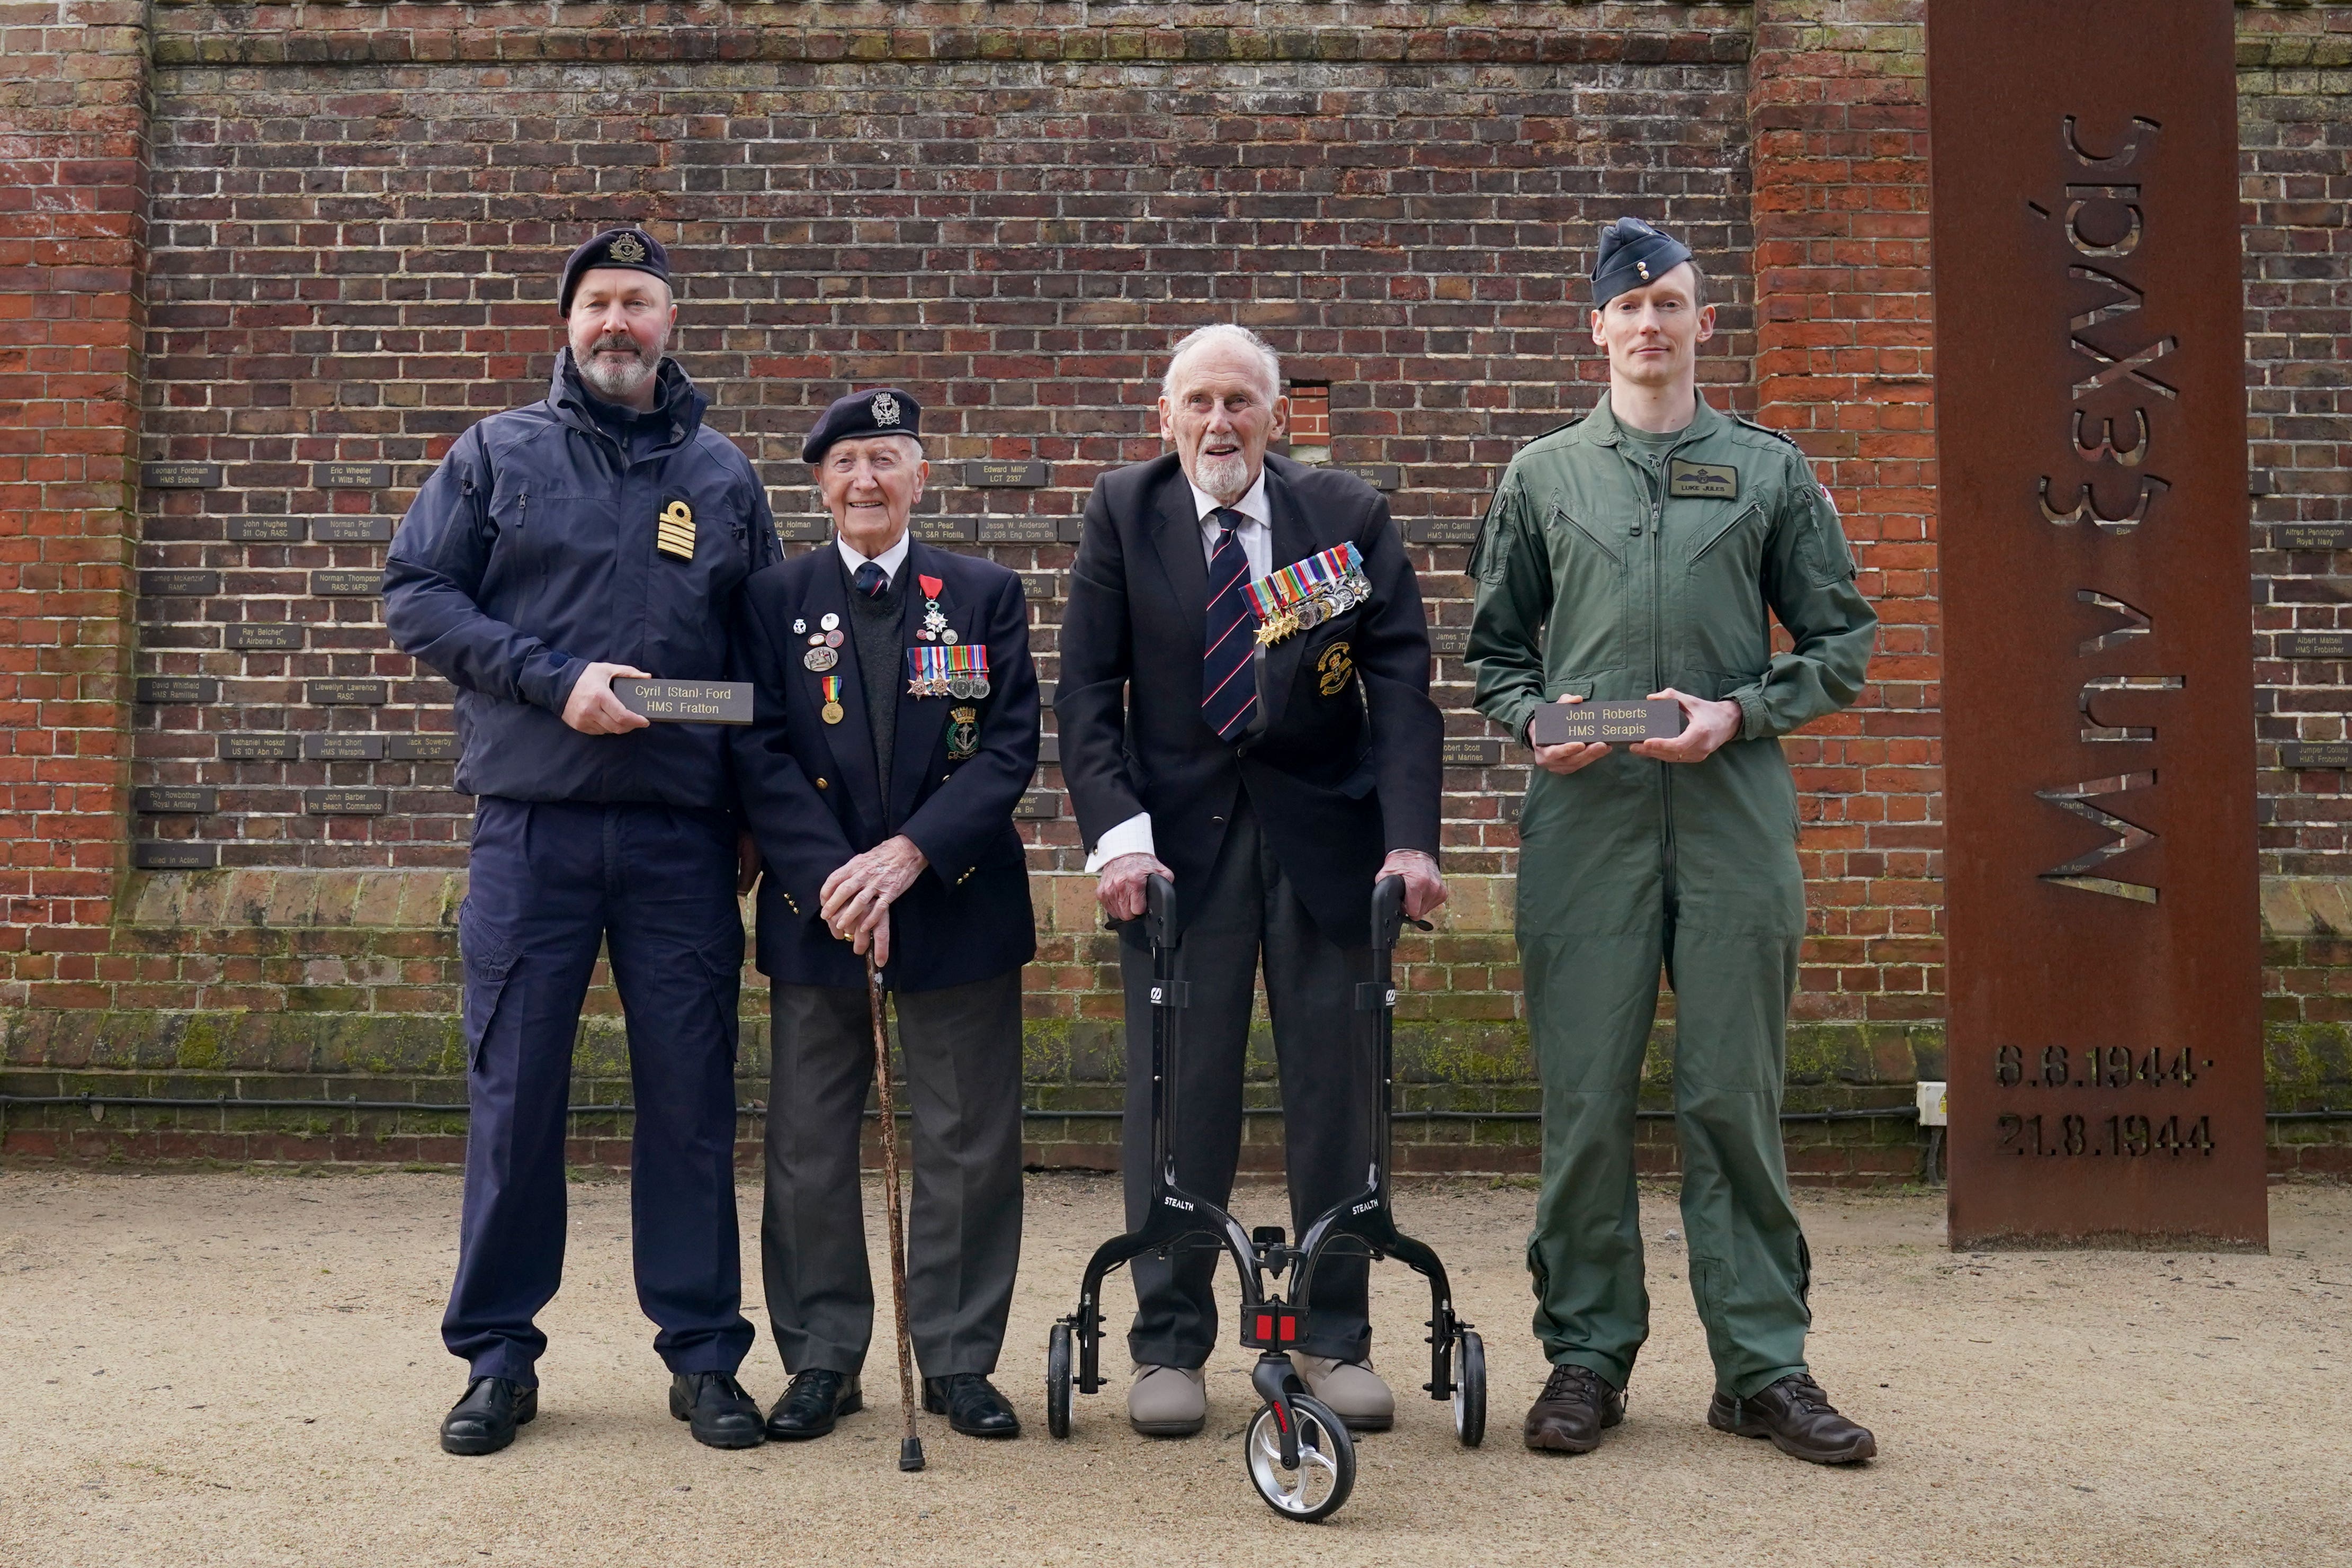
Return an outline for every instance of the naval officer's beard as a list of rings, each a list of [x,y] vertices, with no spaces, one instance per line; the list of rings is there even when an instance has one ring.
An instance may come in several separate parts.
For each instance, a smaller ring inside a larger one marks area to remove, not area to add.
[[[667,336],[648,347],[625,333],[611,333],[598,340],[578,369],[589,390],[610,402],[625,402],[656,374],[664,355]]]

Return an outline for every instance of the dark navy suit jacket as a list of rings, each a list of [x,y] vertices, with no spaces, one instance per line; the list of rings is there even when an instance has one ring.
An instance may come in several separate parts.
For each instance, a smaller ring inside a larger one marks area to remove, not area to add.
[[[1171,455],[1103,474],[1090,497],[1058,637],[1057,713],[1063,770],[1086,843],[1141,810],[1150,812],[1156,852],[1174,873],[1180,928],[1196,916],[1238,794],[1245,789],[1274,853],[1323,935],[1347,946],[1368,942],[1373,878],[1388,850],[1438,852],[1443,719],[1428,693],[1431,653],[1418,586],[1383,497],[1354,476],[1269,455],[1265,462],[1276,570],[1349,540],[1359,546],[1372,594],[1367,603],[1260,651],[1256,663],[1263,726],[1234,743],[1222,739],[1200,718],[1207,579],[1198,514],[1177,458]],[[1121,936],[1141,941],[1139,921]]]
[[[837,550],[831,541],[746,580],[737,654],[737,678],[755,682],[755,721],[734,735],[733,758],[740,800],[765,864],[757,904],[758,967],[777,983],[864,988],[864,961],[820,919],[820,889],[829,874],[855,855],[904,832],[926,855],[929,866],[893,907],[887,986],[905,991],[943,988],[1000,975],[1034,956],[1034,935],[1024,849],[1011,813],[1035,774],[1039,744],[1039,690],[1028,647],[1028,611],[1019,576],[995,563],[910,542],[898,579],[904,585],[892,778],[878,779],[855,637],[846,635],[831,671],[807,670],[808,638],[830,612],[846,634],[851,615]],[[991,693],[985,699],[910,696],[903,649],[929,646],[915,638],[926,601],[919,578],[941,580],[940,610],[961,643],[987,646]],[[977,709],[978,747],[970,758],[950,759],[950,710]],[[824,723],[822,678],[838,676],[843,719]]]

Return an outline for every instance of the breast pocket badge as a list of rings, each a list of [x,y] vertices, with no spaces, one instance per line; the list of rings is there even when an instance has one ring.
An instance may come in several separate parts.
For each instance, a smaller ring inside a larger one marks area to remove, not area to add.
[[[1332,643],[1318,655],[1315,666],[1318,678],[1318,691],[1326,697],[1337,695],[1346,687],[1353,673],[1349,643],[1343,641]]]
[[[960,706],[950,710],[947,730],[948,756],[950,760],[963,760],[974,756],[979,748],[979,731],[978,710],[969,706]]]
[[[656,546],[660,552],[675,558],[690,560],[695,554],[696,532],[691,509],[684,499],[672,499],[667,503],[656,521]]]

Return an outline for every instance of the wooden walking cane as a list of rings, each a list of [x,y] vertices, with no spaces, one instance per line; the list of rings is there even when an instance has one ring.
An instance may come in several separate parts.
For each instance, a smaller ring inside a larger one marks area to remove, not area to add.
[[[894,1102],[880,974],[869,951],[866,962],[875,1046],[893,1299],[904,1431],[898,1467],[903,1471],[920,1471],[926,1461],[917,1427],[910,1334],[907,1308],[905,1249],[900,1202],[899,1166]]]

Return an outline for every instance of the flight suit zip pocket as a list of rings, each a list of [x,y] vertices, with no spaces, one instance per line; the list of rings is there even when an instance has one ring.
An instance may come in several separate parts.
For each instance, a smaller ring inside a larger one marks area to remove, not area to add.
[[[1622,553],[1613,543],[1570,514],[1563,506],[1555,504],[1551,513],[1554,517],[1599,548],[1621,567],[1624,564]]]
[[[1752,518],[1761,516],[1761,507],[1753,504],[1736,514],[1704,540],[1690,559],[1694,567],[1710,552],[1724,539],[1736,532]]]

